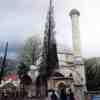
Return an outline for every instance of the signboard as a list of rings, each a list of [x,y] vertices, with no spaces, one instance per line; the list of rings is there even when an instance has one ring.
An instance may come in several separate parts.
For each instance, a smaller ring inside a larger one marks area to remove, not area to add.
[[[100,100],[100,95],[95,95],[97,96],[92,96],[92,100]]]

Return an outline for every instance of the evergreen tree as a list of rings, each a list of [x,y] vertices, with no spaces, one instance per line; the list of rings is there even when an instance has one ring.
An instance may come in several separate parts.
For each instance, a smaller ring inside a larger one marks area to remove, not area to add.
[[[21,79],[21,77],[25,75],[25,73],[26,75],[29,70],[30,70],[28,66],[27,66],[22,62],[18,65],[18,69],[17,74],[18,74],[20,79]]]
[[[54,69],[58,67],[58,63],[57,50],[56,46],[55,33],[56,33],[55,30],[54,14],[54,9],[52,0],[50,0],[50,4],[49,9],[47,16],[47,21],[45,26],[44,37],[44,41],[43,52],[42,59],[40,67],[40,73],[43,72],[41,73],[48,76]]]
[[[100,65],[99,61],[100,63],[100,58],[99,57],[97,58],[91,58],[87,59],[84,61],[86,73],[86,79],[87,83],[86,81],[87,85],[87,89],[92,91],[96,90],[100,90],[99,86],[100,88]]]
[[[40,74],[37,79],[36,86],[37,84],[37,95],[42,95],[40,94],[47,95],[47,79],[51,74],[54,70],[54,69],[58,67],[58,63],[57,50],[56,46],[55,33],[55,29],[54,31],[55,27],[54,19],[53,15],[54,17],[54,12],[53,8],[54,9],[52,0],[50,0],[50,4],[49,9],[47,16],[47,21],[45,26],[44,37],[43,47],[42,58],[40,65]],[[39,87],[43,88],[42,89],[42,92],[41,89]]]

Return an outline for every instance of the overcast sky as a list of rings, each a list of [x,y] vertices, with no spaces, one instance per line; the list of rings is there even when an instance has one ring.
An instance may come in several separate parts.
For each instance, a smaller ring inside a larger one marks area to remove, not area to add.
[[[80,20],[80,28],[81,40],[82,54],[85,58],[86,57],[100,56],[100,1],[98,0],[55,0],[55,4],[54,2],[55,7],[54,9],[55,13],[56,31],[56,37],[58,45],[60,44],[64,44],[66,47],[71,48],[72,46],[72,41],[71,36],[72,38],[71,27],[71,21],[69,15],[70,10],[73,8],[77,8],[80,12],[81,13]],[[44,30],[46,18],[47,10],[48,10],[49,0],[0,0],[0,41],[9,41],[9,43],[13,45],[22,43],[23,41],[31,35],[37,34],[42,35]]]

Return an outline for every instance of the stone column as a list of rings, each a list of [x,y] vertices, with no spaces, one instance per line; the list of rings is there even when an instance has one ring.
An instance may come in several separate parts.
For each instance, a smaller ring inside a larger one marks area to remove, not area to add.
[[[80,54],[80,35],[79,22],[79,18],[80,14],[78,10],[74,9],[72,9],[70,13],[70,15],[72,22],[72,33],[73,47],[74,55],[76,56],[80,56],[81,52]]]

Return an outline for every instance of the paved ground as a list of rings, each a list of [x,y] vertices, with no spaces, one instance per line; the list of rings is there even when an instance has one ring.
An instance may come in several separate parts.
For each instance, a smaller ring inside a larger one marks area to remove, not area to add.
[[[46,98],[25,98],[27,99],[23,99],[26,100],[49,100]]]
[[[4,98],[0,98],[0,100],[49,100],[46,98],[17,98],[9,97],[11,98],[2,97]]]

